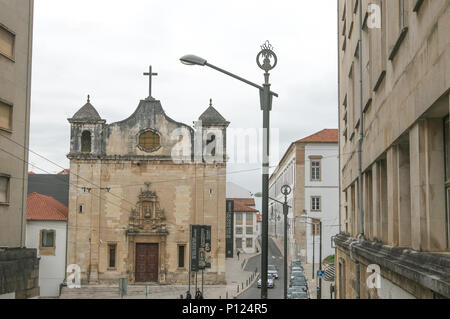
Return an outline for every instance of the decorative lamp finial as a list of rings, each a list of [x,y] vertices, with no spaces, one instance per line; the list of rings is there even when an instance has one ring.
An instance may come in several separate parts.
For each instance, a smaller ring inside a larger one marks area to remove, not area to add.
[[[88,94],[87,98],[87,102],[90,103],[90,95]]]
[[[210,98],[210,107],[212,107],[212,98]]]

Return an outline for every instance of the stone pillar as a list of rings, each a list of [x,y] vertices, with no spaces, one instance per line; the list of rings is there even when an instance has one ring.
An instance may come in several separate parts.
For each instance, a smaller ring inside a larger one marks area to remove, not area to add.
[[[374,240],[376,238],[380,238],[379,231],[379,216],[380,212],[379,189],[379,166],[376,161],[372,166],[372,213],[371,226],[372,224],[371,230],[371,234],[370,239]]]
[[[398,192],[399,196],[398,205],[398,219],[399,247],[411,247],[411,198],[410,194],[411,190],[410,185],[410,168],[409,145],[408,143],[398,145],[397,159],[398,167]]]
[[[419,251],[444,251],[446,247],[445,233],[446,234],[445,224],[446,220],[445,211],[444,164],[443,139],[442,119],[427,119],[417,121],[410,131],[411,208],[412,242],[412,248]]]
[[[399,202],[398,167],[398,145],[393,145],[388,149],[387,154],[387,206],[388,210],[387,214],[388,220],[388,237],[387,244],[390,246],[398,246],[399,240],[398,214]]]
[[[381,239],[383,243],[388,243],[388,214],[387,191],[387,187],[388,183],[387,178],[387,165],[386,160],[381,160],[379,163],[379,194],[380,206],[379,235],[381,235]]]

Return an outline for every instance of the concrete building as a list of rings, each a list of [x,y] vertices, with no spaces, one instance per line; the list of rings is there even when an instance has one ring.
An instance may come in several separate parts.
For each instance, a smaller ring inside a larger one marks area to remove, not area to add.
[[[0,0],[0,278],[6,278],[0,280],[0,297],[11,298],[27,298],[39,296],[38,278],[38,261],[35,249],[25,249],[25,237],[27,186],[30,109],[33,20],[33,8],[34,2],[30,0]]]
[[[450,181],[449,135],[450,41],[450,0],[376,0],[372,1],[339,0],[338,4],[339,74],[340,172],[340,233],[336,238],[337,298],[437,298],[450,297],[449,219]],[[361,179],[358,172],[360,132],[362,137],[361,160]]]
[[[190,225],[211,225],[211,268],[206,269],[204,276],[206,284],[225,284],[225,239],[226,169],[226,129],[229,124],[210,103],[193,128],[173,120],[166,115],[159,101],[151,97],[140,101],[138,107],[130,117],[120,122],[108,124],[102,119],[89,100],[69,121],[71,125],[70,164],[68,263],[81,266],[81,282],[93,284],[107,282],[117,283],[119,278],[126,276],[130,283],[147,282],[186,284],[189,279]]]
[[[270,178],[269,185],[269,196],[280,202],[284,202],[284,196],[281,192],[282,185],[289,185],[293,190],[287,198],[290,207],[288,217],[288,227],[289,255],[296,258],[300,256],[308,263],[312,263],[314,254],[315,263],[319,263],[320,236],[319,227],[310,223],[317,223],[321,220],[323,225],[322,236],[323,243],[322,248],[322,255],[323,259],[330,255],[334,255],[334,250],[331,245],[331,237],[338,233],[339,225],[338,156],[338,129],[326,129],[291,144]],[[284,221],[282,205],[273,200],[269,199],[269,234],[274,237],[282,243],[284,239]],[[313,219],[306,220],[300,216],[306,214]]]
[[[27,212],[26,239],[27,247],[37,249],[39,259],[39,278],[40,296],[45,297],[54,297],[59,296],[61,284],[64,282],[66,269],[67,222],[68,214],[68,208],[63,204],[52,197],[33,192],[29,194],[27,198]]]

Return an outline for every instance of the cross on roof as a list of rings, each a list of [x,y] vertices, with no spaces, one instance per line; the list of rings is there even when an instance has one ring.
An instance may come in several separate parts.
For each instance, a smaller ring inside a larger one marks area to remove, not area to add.
[[[152,97],[152,78],[153,76],[157,76],[159,74],[157,73],[153,73],[152,70],[152,66],[149,67],[149,72],[146,72],[142,74],[145,76],[149,76],[149,97]]]

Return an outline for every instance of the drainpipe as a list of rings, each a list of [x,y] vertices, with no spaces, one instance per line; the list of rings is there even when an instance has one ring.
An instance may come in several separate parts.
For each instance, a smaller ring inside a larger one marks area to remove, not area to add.
[[[358,191],[360,211],[360,236],[364,238],[364,213],[363,204],[362,165],[362,145],[364,136],[363,107],[363,82],[362,78],[363,72],[363,61],[362,38],[363,33],[362,16],[363,11],[361,6],[363,6],[362,1],[359,1],[359,50],[360,78],[359,76],[360,84],[360,131],[358,143]]]

